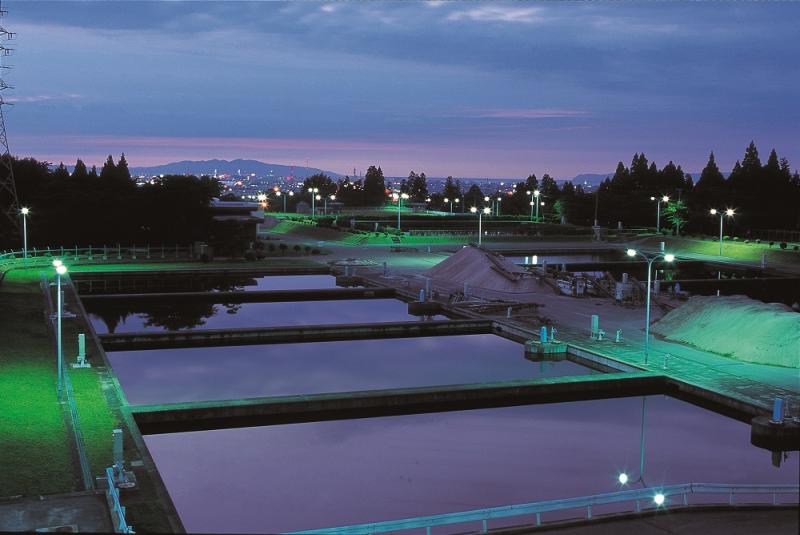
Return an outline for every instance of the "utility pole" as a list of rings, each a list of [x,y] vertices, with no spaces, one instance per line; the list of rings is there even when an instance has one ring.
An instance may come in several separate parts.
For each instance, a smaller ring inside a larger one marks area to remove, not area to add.
[[[0,95],[0,212],[11,224],[11,234],[8,238],[20,233],[20,213],[17,193],[5,126],[3,108],[7,104]],[[3,71],[10,67],[4,63],[3,59],[12,53],[12,49],[6,46],[7,41],[13,39],[13,33],[6,30],[2,23],[2,18],[6,13],[0,0],[0,91],[10,88],[3,79]]]

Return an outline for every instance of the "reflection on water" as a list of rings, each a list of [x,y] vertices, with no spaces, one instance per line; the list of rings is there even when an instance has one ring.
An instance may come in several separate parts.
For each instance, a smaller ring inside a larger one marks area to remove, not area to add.
[[[292,275],[286,276],[282,275],[280,276],[265,276],[253,279],[254,284],[249,284],[242,288],[246,291],[251,290],[261,291],[266,290],[312,289],[321,288],[336,288],[335,277],[328,275]]]
[[[201,303],[161,304],[131,304],[88,302],[87,311],[97,333],[151,331],[202,328],[226,328],[268,326],[403,321],[409,321],[418,318],[407,313],[407,303],[394,299],[346,300],[264,303],[218,304]],[[440,316],[435,319],[447,319]]]
[[[641,398],[596,401],[266,427],[145,437],[187,530],[209,532],[277,532],[344,525],[607,492],[619,489],[615,481],[620,470],[638,471]],[[749,426],[672,399],[656,396],[648,398],[646,457],[647,483],[652,486],[691,482],[722,483],[796,483],[799,466],[796,452],[779,468],[772,467],[769,452],[749,446]]]
[[[129,401],[136,404],[189,401],[411,387],[586,374],[590,370],[572,363],[534,363],[524,359],[523,345],[492,335],[475,335],[309,343],[142,351],[109,353],[112,364]]]

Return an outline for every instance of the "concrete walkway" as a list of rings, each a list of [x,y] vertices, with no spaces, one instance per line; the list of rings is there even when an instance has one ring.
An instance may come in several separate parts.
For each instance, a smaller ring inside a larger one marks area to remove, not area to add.
[[[792,535],[798,534],[798,507],[777,508],[763,507],[743,507],[735,509],[706,508],[671,510],[660,511],[656,514],[615,516],[603,519],[550,526],[545,525],[532,529],[501,530],[495,533],[534,534],[549,533],[561,535],[666,535],[670,534],[691,535]]]

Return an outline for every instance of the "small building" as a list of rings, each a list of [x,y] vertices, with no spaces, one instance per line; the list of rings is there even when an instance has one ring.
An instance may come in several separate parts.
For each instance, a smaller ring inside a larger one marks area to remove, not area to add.
[[[259,204],[254,202],[230,201],[222,201],[213,198],[210,203],[211,215],[211,226],[210,239],[213,250],[216,254],[224,256],[240,256],[257,238],[257,226],[264,222],[263,210]]]

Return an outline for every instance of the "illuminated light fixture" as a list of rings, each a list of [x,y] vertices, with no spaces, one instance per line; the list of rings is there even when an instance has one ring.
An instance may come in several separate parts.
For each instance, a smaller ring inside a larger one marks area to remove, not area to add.
[[[52,265],[56,268],[57,268],[63,265],[63,262],[59,259],[55,259],[52,261]]]
[[[662,506],[665,502],[665,496],[663,493],[659,492],[655,494],[653,498],[653,502],[658,506]]]
[[[20,211],[22,215],[26,216],[30,213],[29,208],[25,207],[22,207]]]
[[[628,482],[629,478],[627,474],[623,472],[618,475],[618,480],[621,485],[626,485]]]

